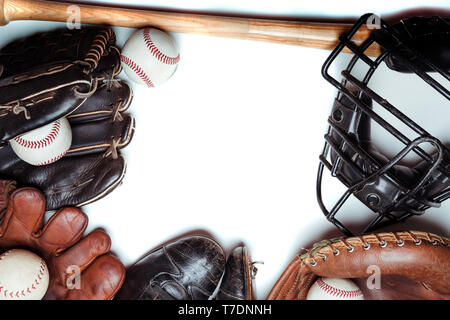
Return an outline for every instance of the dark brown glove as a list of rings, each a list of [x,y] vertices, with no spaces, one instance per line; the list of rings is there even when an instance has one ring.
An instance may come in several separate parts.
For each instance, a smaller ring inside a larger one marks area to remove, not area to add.
[[[2,74],[0,74],[0,144],[4,145],[10,140],[22,134],[52,122],[73,112],[89,97],[95,92],[99,81],[110,78],[120,70],[119,52],[115,46],[115,35],[111,28],[94,27],[72,30],[62,29],[36,34],[11,42],[0,50],[0,65],[2,65]]]
[[[53,210],[67,206],[74,207],[79,207],[104,197],[115,189],[121,182],[124,177],[126,169],[126,162],[120,151],[129,144],[133,136],[135,124],[134,118],[130,115],[123,113],[131,103],[132,95],[131,89],[125,82],[119,81],[102,83],[95,93],[80,107],[68,117],[72,130],[72,145],[67,154],[61,159],[51,164],[44,166],[33,166],[19,159],[9,144],[0,148],[0,177],[17,181],[19,186],[29,186],[37,188],[46,195],[46,210]]]
[[[250,254],[246,246],[242,245],[235,248],[228,257],[225,267],[225,272],[222,279],[219,291],[216,296],[216,300],[254,300],[255,298],[253,281],[255,277],[257,270],[250,256]]]
[[[97,28],[84,28],[70,31],[63,29],[33,35],[10,43],[0,51],[0,64],[3,64],[4,72],[0,77],[0,88],[9,89],[3,86],[3,77],[12,77],[30,69],[34,65],[46,64],[52,61],[80,61],[84,59],[91,62],[94,56],[95,67],[90,74],[95,84],[88,95],[83,95],[83,99],[72,106],[57,100],[37,99],[43,102],[37,105],[27,104],[31,117],[27,119],[22,113],[16,114],[9,109],[0,109],[0,141],[48,122],[56,117],[66,116],[72,128],[72,145],[67,154],[61,159],[49,165],[43,166],[33,166],[21,160],[15,153],[9,143],[0,144],[0,177],[17,181],[18,185],[34,187],[43,192],[46,198],[46,210],[53,210],[64,207],[79,207],[102,198],[114,190],[121,182],[124,177],[126,169],[125,160],[120,151],[130,143],[134,132],[135,122],[133,117],[125,112],[131,103],[133,95],[130,87],[127,83],[116,78],[121,70],[120,50],[114,46],[115,36],[111,29]],[[10,126],[8,134],[2,135],[3,122]],[[33,77],[32,80],[40,84],[43,80]],[[22,90],[15,90],[17,94],[22,94]],[[36,90],[36,86],[31,85],[32,90]],[[52,112],[43,107],[52,108]],[[8,117],[2,116],[4,112]]]
[[[313,284],[318,277],[347,278],[354,280],[362,291],[366,300],[425,299],[450,299],[450,239],[425,232],[407,231],[403,232],[371,234],[355,237],[324,240],[316,244],[304,254],[298,256],[290,263],[269,294],[267,300],[304,300]],[[369,278],[376,276],[375,272],[378,267],[379,273],[379,286]]]
[[[111,240],[104,231],[95,230],[82,239],[83,234],[88,224],[88,218],[81,210],[74,208],[66,208],[56,211],[44,225],[44,220],[46,201],[44,195],[36,189],[27,187],[15,190],[15,181],[0,180],[0,246],[3,251],[15,248],[21,248],[35,252],[45,260],[49,269],[50,279],[49,287],[44,299],[73,300],[101,300],[112,299],[123,283],[125,275],[125,269],[122,263],[110,253]],[[79,270],[79,287],[76,282],[77,270]]]
[[[117,295],[115,300],[207,300],[213,296],[223,274],[225,266],[225,255],[220,245],[215,240],[200,235],[191,236],[172,241],[148,253],[127,269],[126,281]]]

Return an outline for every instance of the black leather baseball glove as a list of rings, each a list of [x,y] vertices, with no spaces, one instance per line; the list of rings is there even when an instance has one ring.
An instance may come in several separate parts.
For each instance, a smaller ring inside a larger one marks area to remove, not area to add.
[[[41,190],[47,198],[47,211],[67,206],[81,206],[101,198],[113,190],[123,179],[125,171],[125,160],[118,151],[130,143],[134,130],[134,119],[129,115],[123,113],[130,105],[132,98],[131,88],[124,82],[115,78],[121,70],[119,49],[114,46],[115,36],[112,29],[95,27],[78,30],[64,29],[38,34],[12,42],[0,51],[0,65],[3,72],[0,77],[0,176],[15,180],[21,185],[33,186]],[[70,122],[72,129],[72,146],[63,158],[49,165],[43,166],[33,166],[19,159],[10,146],[8,141],[32,130],[52,122],[65,116]]]
[[[215,240],[199,235],[195,235],[182,238],[165,244],[151,251],[128,268],[124,284],[114,299],[119,300],[207,300],[212,297],[219,283],[225,268],[225,254],[221,246]]]
[[[255,289],[253,281],[257,272],[255,265],[251,258],[250,253],[246,246],[240,245],[232,250],[227,259],[225,267],[225,271],[221,281],[220,287],[216,296],[216,300],[255,300]]]

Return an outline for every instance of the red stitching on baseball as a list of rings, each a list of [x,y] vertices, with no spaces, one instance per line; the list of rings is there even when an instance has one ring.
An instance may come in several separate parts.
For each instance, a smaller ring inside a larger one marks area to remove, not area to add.
[[[175,57],[170,57],[161,52],[151,38],[150,34],[150,30],[149,28],[145,28],[143,32],[143,38],[146,45],[149,50],[156,59],[166,64],[173,65],[174,65],[178,63],[180,59],[180,54],[179,54]]]
[[[121,55],[121,61],[127,65],[129,67],[146,83],[148,87],[154,87],[154,85],[150,78],[145,72],[142,68],[129,58],[125,56]]]
[[[349,298],[353,299],[357,297],[362,295],[362,294],[361,290],[357,289],[358,290],[342,290],[331,286],[326,283],[321,279],[319,278],[317,281],[318,286],[324,291],[329,294],[335,296],[343,298]]]
[[[26,290],[27,293],[31,294],[30,286],[27,287],[27,288],[22,290],[21,292],[20,290],[13,292],[15,291],[4,290],[4,296],[7,297],[9,291],[9,297],[14,297],[14,294],[18,299],[20,294],[23,296],[26,296],[25,290]],[[41,275],[45,269],[45,266],[43,261],[42,258],[40,262],[40,265]],[[36,279],[34,279],[34,281],[31,286],[31,289],[36,289],[35,284],[38,285],[41,283]],[[0,261],[4,256],[8,255],[9,251],[6,252],[0,255]],[[4,287],[0,285],[0,294]],[[39,278],[40,281],[42,279],[40,278]]]
[[[50,133],[45,137],[40,140],[34,141],[32,141],[26,140],[21,137],[16,138],[15,141],[20,145],[24,147],[34,149],[38,149],[43,148],[47,146],[55,140],[59,133],[61,125],[59,120],[58,120],[53,123]]]

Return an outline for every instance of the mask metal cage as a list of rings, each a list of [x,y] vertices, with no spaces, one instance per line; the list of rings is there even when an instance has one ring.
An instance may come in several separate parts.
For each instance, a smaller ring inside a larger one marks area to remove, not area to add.
[[[332,113],[328,120],[329,127],[325,137],[325,145],[320,158],[316,188],[319,205],[326,217],[330,221],[344,234],[352,235],[352,231],[335,217],[351,194],[355,196],[377,215],[366,227],[363,232],[368,232],[386,225],[402,221],[410,217],[423,214],[425,210],[431,207],[439,207],[442,202],[450,197],[450,163],[449,150],[437,139],[381,96],[369,88],[368,84],[372,76],[382,62],[394,57],[396,62],[406,67],[410,72],[414,73],[450,102],[450,75],[448,71],[421,55],[414,47],[410,45],[403,34],[380,19],[379,29],[371,32],[367,39],[358,45],[351,39],[362,28],[373,15],[368,13],[359,19],[347,34],[340,37],[340,41],[322,67],[322,76],[339,90]],[[391,159],[382,161],[368,151],[350,128],[361,122],[363,118],[374,121],[404,145],[403,149]],[[329,211],[322,200],[322,180],[325,167],[347,187],[347,191],[341,196]],[[412,151],[421,158],[421,165],[413,169],[417,173],[415,179],[406,182],[397,175],[396,169],[400,161]],[[417,134],[418,138],[412,140],[374,111],[371,105],[372,100],[387,111]],[[342,82],[336,79],[329,74],[330,67],[345,48],[354,54],[347,68],[341,72]],[[351,72],[358,60],[367,65],[369,69],[362,80],[358,80]],[[364,53],[371,45],[380,45],[380,54],[373,59]],[[447,82],[445,86],[427,73],[436,72]],[[435,149],[431,152],[424,151],[422,144],[430,144]],[[433,16],[440,23],[448,25],[448,21]]]

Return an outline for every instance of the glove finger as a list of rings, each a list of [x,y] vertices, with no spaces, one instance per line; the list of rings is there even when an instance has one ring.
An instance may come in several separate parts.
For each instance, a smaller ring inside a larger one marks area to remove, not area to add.
[[[96,68],[93,72],[93,76],[99,80],[103,80],[112,79],[120,73],[122,69],[120,58],[120,50],[116,46],[112,45],[115,41],[110,41],[110,42],[105,49],[105,51],[100,59]],[[113,32],[111,37],[115,38],[115,34]]]
[[[57,162],[53,168],[54,172],[47,176],[42,185],[43,190],[47,197],[47,209],[57,208],[63,206],[82,206],[102,198],[115,189],[120,183],[125,175],[126,167],[124,158],[120,156],[116,159],[97,154],[63,159]]]
[[[38,65],[44,64],[57,61],[80,61],[90,57],[93,53],[92,47],[95,47],[98,52],[96,59],[102,59],[109,54],[108,48],[116,43],[115,33],[110,28],[96,27],[88,27],[88,28],[68,30],[67,28],[62,28],[46,32],[40,32],[14,41],[3,47],[0,53],[0,63],[5,66],[5,77],[26,71]],[[100,70],[106,70],[108,64],[98,62],[98,66]],[[117,52],[112,52],[114,56]]]
[[[85,73],[82,66],[73,64],[66,62],[66,63],[42,65],[31,69],[26,73],[19,74],[6,78],[0,80],[0,104],[2,107],[0,110],[0,139],[3,143],[22,134],[43,126],[69,114],[75,110],[85,101],[87,96],[93,89],[93,80],[91,75]]]
[[[296,300],[300,299],[299,294],[299,288],[303,287],[310,281],[314,281],[314,276],[311,271],[302,265],[301,260],[297,257],[291,261],[280,277],[277,281],[267,297],[266,300]]]
[[[4,143],[24,133],[40,127],[67,115],[74,111],[91,95],[96,91],[98,80],[112,77],[121,68],[118,59],[118,50],[108,50],[115,41],[115,35],[111,28],[87,28],[82,30],[74,30],[70,31],[63,29],[44,34],[38,34],[15,42],[4,48],[0,53],[0,62],[5,68],[3,77],[0,81],[0,105],[2,105],[0,116],[0,141]],[[106,67],[113,70],[98,70],[99,62],[103,57],[105,62],[100,67]]]
[[[2,217],[2,214],[7,207],[8,206],[9,196],[16,188],[16,182],[13,180],[0,180],[0,217]]]
[[[131,141],[134,134],[135,126],[135,121],[133,117],[127,114],[121,115],[122,119],[121,121],[112,121],[109,119],[99,121],[84,123],[72,126],[72,134],[73,136],[71,148],[67,153],[65,157],[70,157],[98,153],[103,153],[107,156],[112,154],[114,158],[117,157],[117,151],[127,146]]]
[[[82,236],[88,224],[88,217],[80,209],[74,208],[64,208],[54,214],[49,220],[42,230],[35,235],[39,238],[39,245],[44,251],[53,255],[57,255],[68,248],[77,243]]]
[[[126,111],[131,103],[133,96],[131,87],[124,81],[120,81],[116,79],[107,79],[101,84],[100,84],[95,93],[91,96],[74,112],[67,117],[72,126],[77,123],[108,119],[112,118],[115,122],[118,113]]]
[[[68,293],[67,299],[109,299],[118,289],[118,285],[123,282],[124,267],[120,262],[113,258],[109,258],[106,254],[110,251],[111,241],[110,237],[103,230],[95,230],[54,260],[54,263],[60,276],[59,281],[67,286],[71,285],[75,288]]]
[[[2,219],[0,234],[0,246],[8,248],[10,247],[19,246],[35,247],[33,235],[42,228],[45,211],[45,204],[46,204],[44,195],[36,189],[27,187],[18,189],[9,196],[7,209]]]
[[[111,239],[104,231],[98,230],[94,230],[78,242],[55,259],[55,263],[60,271],[64,274],[69,267],[76,267],[82,272],[89,267],[90,264],[98,257],[109,252],[111,245]]]
[[[124,159],[119,153],[115,159],[112,155],[108,156],[101,154],[94,154],[75,157],[65,157],[52,164],[39,167],[30,165],[19,159],[9,147],[4,147],[0,152],[0,156],[5,155],[8,160],[11,159],[11,163],[0,165],[0,176],[14,178],[19,185],[32,186],[42,191],[45,195],[47,199],[46,210],[55,210],[64,207],[78,207],[95,201],[107,195],[119,185],[125,175],[126,167]]]
[[[80,290],[75,289],[70,291],[67,296],[67,299],[72,300],[109,300],[113,298],[124,282],[126,271],[124,265],[116,258],[110,254],[109,254],[98,257],[83,273],[82,272]]]

